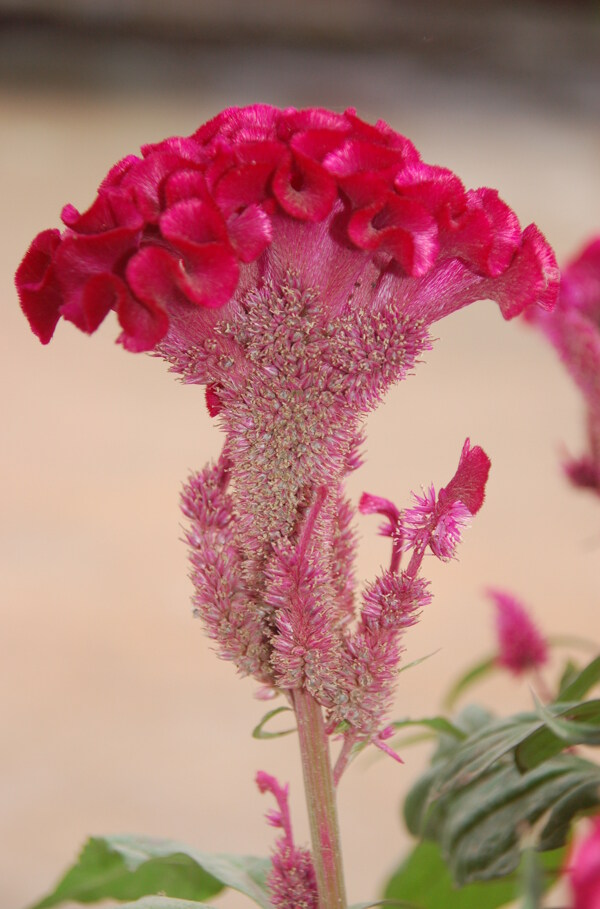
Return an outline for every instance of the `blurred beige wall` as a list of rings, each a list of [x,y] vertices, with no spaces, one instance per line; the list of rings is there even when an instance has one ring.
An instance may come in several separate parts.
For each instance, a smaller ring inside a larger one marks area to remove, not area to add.
[[[3,310],[3,444],[0,448],[3,515],[0,577],[3,618],[0,702],[3,729],[0,753],[0,905],[19,909],[49,887],[89,833],[132,832],[170,836],[207,850],[267,853],[274,836],[262,818],[269,805],[252,784],[259,767],[291,782],[295,825],[300,840],[308,837],[294,738],[259,743],[249,736],[266,707],[253,698],[254,686],[216,658],[191,617],[185,548],[182,543],[177,495],[184,477],[220,451],[221,438],[206,412],[201,389],[178,386],[159,360],[122,352],[111,320],[91,339],[62,323],[48,348],[40,347],[19,311],[11,276],[34,233],[57,224],[62,204],[89,205],[98,182],[116,159],[166,135],[188,133],[223,106],[264,101],[281,105],[355,106],[365,119],[381,117],[413,140],[427,161],[452,167],[469,186],[495,186],[525,224],[535,219],[563,262],[600,224],[600,126],[596,116],[595,71],[571,85],[539,92],[535,83],[466,73],[460,65],[441,74],[415,53],[373,48],[329,53],[326,48],[185,47],[187,78],[175,53],[157,49],[158,74],[140,79],[153,65],[139,48],[129,56],[108,41],[106,85],[98,61],[92,80],[80,52],[57,60],[53,77],[33,79],[25,63],[0,83],[3,240],[0,251]],[[396,714],[417,716],[438,709],[440,694],[459,669],[492,648],[491,611],[481,592],[486,584],[504,585],[523,596],[546,631],[599,635],[597,612],[599,594],[600,502],[569,490],[558,469],[561,447],[578,453],[583,439],[582,407],[577,392],[543,341],[519,324],[504,323],[496,307],[483,301],[436,326],[437,345],[413,378],[394,390],[368,423],[365,466],[351,479],[354,502],[363,489],[406,503],[411,489],[449,480],[466,436],[485,447],[494,462],[486,504],[468,534],[457,563],[427,565],[436,598],[406,640],[408,660],[439,650],[430,660],[401,677]],[[406,844],[395,806],[420,769],[424,750],[405,751],[405,766],[363,756],[343,779],[339,799],[351,901],[372,897]],[[376,519],[360,519],[359,577],[367,579],[387,560],[386,542],[375,535]],[[479,692],[501,710],[530,705],[528,687],[500,677]],[[246,903],[232,894],[221,903],[233,909]]]

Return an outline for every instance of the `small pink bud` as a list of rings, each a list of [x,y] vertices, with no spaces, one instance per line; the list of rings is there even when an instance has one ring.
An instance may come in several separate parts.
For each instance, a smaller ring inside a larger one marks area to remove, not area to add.
[[[567,872],[573,897],[572,909],[600,909],[600,816],[593,819],[591,829],[587,836],[577,844],[568,863]]]
[[[527,670],[535,669],[546,663],[548,656],[546,641],[521,603],[513,596],[503,591],[491,589],[486,591],[496,605],[496,626],[499,650],[497,659],[499,664],[517,676]]]

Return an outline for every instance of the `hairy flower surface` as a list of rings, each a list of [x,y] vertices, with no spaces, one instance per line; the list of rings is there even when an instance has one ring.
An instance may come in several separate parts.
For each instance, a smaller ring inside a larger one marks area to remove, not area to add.
[[[583,395],[587,409],[588,450],[578,459],[568,461],[565,466],[566,473],[575,486],[592,489],[600,495],[600,236],[591,241],[563,271],[559,299],[556,307],[552,313],[541,313],[534,309],[528,310],[527,317],[539,325],[554,346]]]
[[[552,308],[559,277],[552,252],[534,224],[521,231],[516,216],[492,189],[467,190],[450,170],[424,163],[412,143],[381,121],[371,126],[349,111],[279,109],[258,105],[224,111],[190,136],[170,138],[122,160],[110,170],[90,208],[82,214],[69,204],[63,210],[64,231],[46,230],[34,239],[15,276],[22,308],[39,340],[48,343],[60,318],[91,334],[113,309],[121,327],[118,339],[130,352],[151,351],[165,358],[185,382],[206,385],[206,404],[226,435],[221,461],[191,478],[183,493],[196,611],[224,657],[272,688],[307,688],[329,712],[332,730],[338,721],[352,725],[360,736],[385,738],[380,725],[399,654],[398,632],[413,622],[429,595],[415,568],[427,546],[441,558],[451,558],[465,520],[477,510],[489,463],[480,449],[465,449],[454,481],[403,522],[413,554],[406,572],[398,572],[404,542],[398,539],[398,515],[385,499],[362,506],[386,515],[394,547],[391,570],[366,589],[360,614],[355,615],[353,511],[344,497],[343,480],[358,465],[362,421],[393,383],[407,376],[429,344],[429,326],[479,298],[495,299],[506,319],[533,305]]]
[[[547,643],[523,605],[512,595],[504,591],[492,589],[487,592],[496,606],[496,626],[499,652],[497,659],[499,664],[514,674],[519,675],[525,671],[538,668],[548,661]]]

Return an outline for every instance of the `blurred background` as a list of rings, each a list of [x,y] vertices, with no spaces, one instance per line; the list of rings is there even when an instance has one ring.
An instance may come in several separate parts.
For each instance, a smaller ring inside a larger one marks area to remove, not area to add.
[[[225,106],[264,102],[285,106],[355,107],[365,120],[382,118],[413,140],[426,161],[453,168],[468,186],[495,186],[525,224],[535,220],[564,263],[600,225],[600,10],[599,3],[363,0],[12,0],[0,0],[0,152],[4,230],[0,254],[3,309],[2,347],[3,443],[0,448],[2,652],[0,663],[0,905],[20,909],[50,887],[90,833],[139,832],[188,841],[200,849],[267,854],[275,834],[262,819],[269,805],[252,782],[259,767],[290,783],[297,837],[306,842],[307,830],[294,736],[261,743],[249,735],[267,708],[253,697],[256,686],[217,659],[191,616],[189,582],[178,507],[180,483],[221,449],[220,434],[206,413],[201,389],[178,386],[159,360],[122,352],[111,319],[90,339],[63,323],[47,349],[38,344],[20,313],[11,277],[34,234],[57,224],[66,201],[85,209],[112,162],[168,135],[187,134]],[[495,305],[483,301],[436,325],[437,344],[415,376],[395,389],[369,421],[365,465],[351,480],[355,503],[363,489],[407,504],[410,490],[451,478],[466,435],[486,449],[494,462],[486,500],[454,564],[428,564],[435,600],[406,639],[408,661],[438,650],[434,657],[401,676],[395,715],[416,717],[437,711],[443,690],[463,667],[493,650],[492,613],[482,591],[489,584],[513,590],[528,604],[545,632],[600,635],[598,624],[600,531],[599,502],[566,486],[558,466],[565,449],[578,454],[583,444],[583,404],[546,342],[521,324],[504,323]],[[339,804],[351,901],[373,898],[408,843],[396,807],[422,766],[427,749],[404,749],[404,765],[366,754],[351,767],[340,787]],[[360,518],[359,578],[372,577],[389,556],[374,518]],[[503,711],[531,706],[528,684],[497,676],[475,694]],[[219,904],[234,909],[248,903],[229,894]]]

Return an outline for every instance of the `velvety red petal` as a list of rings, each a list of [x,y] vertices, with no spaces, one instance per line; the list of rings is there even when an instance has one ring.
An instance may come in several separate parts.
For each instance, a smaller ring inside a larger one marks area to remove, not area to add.
[[[290,139],[290,147],[295,151],[305,155],[315,161],[322,162],[325,156],[334,152],[338,149],[348,131],[348,126],[344,132],[324,129],[312,129],[297,133]]]
[[[84,322],[83,330],[91,334],[97,329],[111,309],[116,309],[122,296],[128,293],[126,286],[122,280],[115,275],[103,273],[93,276],[84,285],[81,298],[81,310]]]
[[[60,309],[61,314],[83,331],[88,331],[88,318],[85,311],[83,300],[84,289],[89,279],[95,275],[111,273],[119,261],[136,246],[139,238],[139,232],[123,228],[117,228],[102,234],[90,235],[65,234],[55,256],[55,266],[57,278],[63,295],[63,302]]]
[[[215,241],[227,241],[227,229],[222,217],[215,207],[198,199],[186,199],[172,206],[162,214],[159,224],[162,235],[176,245],[183,241],[198,244],[209,243]]]
[[[464,231],[462,236],[459,228],[460,255],[485,274],[496,276],[502,274],[510,264],[514,254],[521,242],[521,234],[519,222],[515,214],[499,197],[497,191],[485,188],[467,192],[468,213],[482,212],[488,225],[487,230],[482,230],[479,236],[474,235],[472,228]],[[468,222],[468,214],[465,217]]]
[[[498,303],[505,318],[509,319],[521,313],[526,307],[536,304],[548,310],[553,308],[557,299],[560,282],[560,273],[553,251],[537,227],[531,223],[523,232],[521,244],[507,270],[498,278],[484,282],[482,292]]]
[[[477,446],[470,448],[470,439],[466,439],[461,454],[457,471],[448,485],[439,491],[438,503],[444,508],[448,507],[456,502],[462,502],[473,516],[479,511],[484,501],[485,489],[491,465],[490,460],[481,447]]]
[[[145,246],[130,259],[126,268],[126,280],[135,297],[150,308],[157,307],[166,311],[173,306],[187,306],[190,302],[178,287],[176,279],[181,269],[181,260],[164,248],[155,246]]]
[[[219,308],[227,303],[236,289],[239,278],[239,268],[237,260],[230,246],[222,243],[186,244],[180,241],[179,246],[184,255],[180,268],[176,274],[176,281],[179,288],[192,303],[210,308]]]
[[[244,209],[241,214],[232,216],[227,223],[230,243],[241,261],[246,263],[253,261],[259,257],[272,241],[273,232],[271,219],[261,206],[252,205]]]
[[[143,226],[143,219],[129,194],[125,191],[109,188],[102,191],[91,206],[81,215],[74,206],[69,204],[64,207],[61,213],[61,218],[66,226],[76,233],[83,234],[97,234],[104,233],[116,227],[126,227],[132,230],[140,230]]]
[[[396,175],[394,181],[394,186],[401,195],[419,202],[427,208],[437,218],[440,228],[448,225],[452,217],[456,213],[464,210],[466,206],[466,195],[464,187],[459,178],[451,171],[445,168],[428,165],[422,162],[409,164]]]
[[[204,176],[199,170],[185,169],[177,171],[166,179],[164,187],[164,191],[165,207],[167,208],[181,201],[189,199],[199,199],[206,202],[210,199]]]
[[[437,226],[433,217],[423,206],[416,202],[389,194],[384,205],[378,205],[356,212],[349,220],[348,233],[351,239],[357,246],[367,249],[380,249],[391,253],[407,273],[417,277],[426,273],[434,263],[438,251]]]
[[[215,417],[222,411],[223,407],[222,403],[219,397],[214,384],[208,384],[205,389],[205,400],[210,417]]]
[[[167,177],[175,171],[186,167],[187,162],[183,161],[178,155],[172,152],[163,152],[155,154],[140,161],[126,173],[121,184],[122,187],[130,187],[138,207],[145,220],[152,224],[156,223],[160,216],[163,206],[161,195],[163,184]]]
[[[402,158],[398,150],[373,143],[352,138],[345,140],[338,150],[325,156],[322,164],[328,172],[337,177],[346,177],[359,172],[368,172],[382,170],[395,166],[400,168],[402,164]]]
[[[53,267],[53,257],[60,244],[60,232],[54,228],[39,233],[30,246],[16,272],[15,281],[22,309],[34,333],[43,344],[47,344],[52,337],[60,315],[60,307],[62,303],[62,296]]]
[[[273,177],[273,191],[279,203],[288,214],[301,220],[320,221],[330,213],[337,195],[337,186],[335,181],[321,166],[304,155],[297,154],[293,156],[289,155],[279,166]]]
[[[98,192],[100,193],[105,189],[111,187],[119,186],[127,172],[140,161],[139,157],[132,155],[128,155],[115,164],[110,170],[100,185]]]
[[[157,301],[153,300],[142,301],[134,297],[123,285],[123,292],[119,294],[117,305],[117,315],[123,331],[117,339],[127,351],[138,353],[152,350],[167,332],[169,322],[167,313]]]
[[[213,192],[215,200],[226,218],[235,212],[253,204],[259,204],[267,198],[269,183],[274,168],[273,164],[249,164],[235,167],[226,172],[217,183]]]

